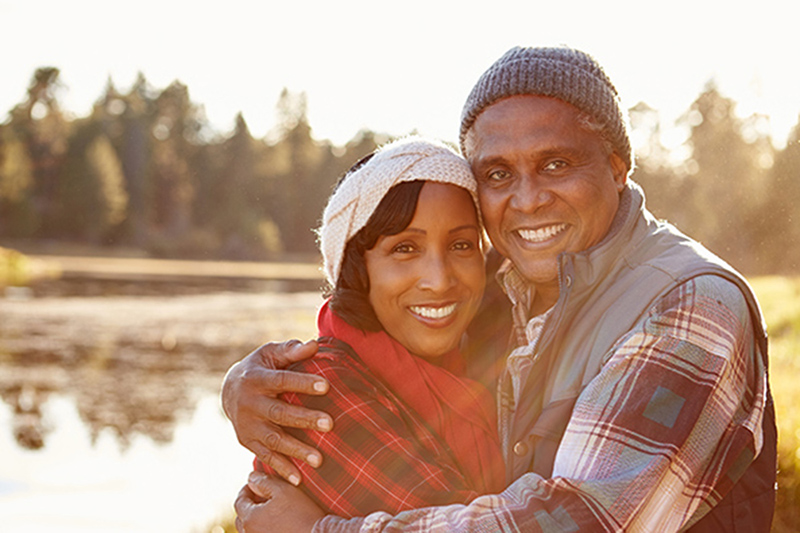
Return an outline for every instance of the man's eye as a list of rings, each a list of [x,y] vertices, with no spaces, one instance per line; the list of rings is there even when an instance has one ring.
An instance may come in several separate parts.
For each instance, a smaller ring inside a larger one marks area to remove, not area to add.
[[[559,170],[567,167],[568,165],[566,161],[562,160],[553,160],[544,165],[543,170]]]
[[[508,171],[502,170],[496,170],[491,172],[487,176],[487,180],[494,182],[499,182],[507,180],[512,175]]]

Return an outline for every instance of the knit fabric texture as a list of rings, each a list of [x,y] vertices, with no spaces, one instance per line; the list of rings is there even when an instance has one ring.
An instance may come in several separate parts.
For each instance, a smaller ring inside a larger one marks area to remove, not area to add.
[[[513,47],[485,71],[473,88],[462,110],[459,142],[462,153],[466,155],[465,144],[467,133],[483,110],[500,99],[518,95],[529,95],[553,97],[568,103],[591,116],[601,127],[601,136],[611,143],[615,151],[626,163],[629,169],[633,168],[632,154],[626,122],[622,113],[618,93],[600,65],[589,55],[581,51],[567,47],[539,48]]]
[[[323,267],[328,282],[333,286],[338,280],[346,244],[356,233],[366,225],[375,210],[390,189],[401,182],[416,181],[430,181],[456,185],[469,191],[477,208],[476,184],[469,166],[463,158],[443,143],[416,136],[411,136],[389,143],[378,150],[367,162],[345,176],[330,198],[323,214],[322,224],[317,232],[324,263]]]

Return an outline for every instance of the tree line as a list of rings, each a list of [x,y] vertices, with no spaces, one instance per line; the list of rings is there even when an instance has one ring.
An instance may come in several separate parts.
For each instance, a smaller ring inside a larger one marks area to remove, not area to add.
[[[337,179],[355,161],[390,138],[365,129],[343,146],[314,139],[306,114],[306,96],[284,90],[277,103],[278,126],[269,139],[253,138],[242,115],[237,116],[234,130],[223,135],[212,130],[199,105],[191,101],[188,88],[177,80],[163,90],[153,89],[142,74],[127,92],[120,92],[110,80],[88,116],[73,120],[59,107],[59,70],[48,66],[34,72],[25,100],[13,107],[0,127],[0,239],[67,241],[102,246],[131,246],[161,257],[213,258],[262,260],[316,252],[314,233],[323,207]],[[738,118],[734,101],[724,96],[711,81],[681,119],[690,132],[682,157],[668,151],[662,143],[658,112],[641,102],[629,110],[632,134],[637,141],[637,167],[632,177],[644,187],[651,211],[667,219],[748,274],[797,273],[800,255],[800,127],[798,123],[783,149],[776,149],[765,128],[766,117]]]
[[[67,241],[103,246],[133,246],[157,256],[204,258],[260,259],[315,252],[314,227],[337,178],[356,160],[385,140],[369,131],[361,132],[343,148],[313,139],[306,115],[305,95],[283,92],[277,104],[278,124],[274,142],[254,139],[240,113],[233,131],[223,136],[211,130],[200,106],[190,100],[188,88],[177,81],[162,90],[153,89],[141,73],[129,91],[121,93],[110,80],[88,117],[70,120],[58,105],[59,71],[55,68],[40,68],[32,77],[26,100],[15,106],[0,129],[0,238]]]

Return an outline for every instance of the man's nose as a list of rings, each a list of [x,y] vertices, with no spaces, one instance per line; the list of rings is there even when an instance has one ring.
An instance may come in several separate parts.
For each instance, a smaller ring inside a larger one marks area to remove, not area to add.
[[[516,186],[512,193],[511,203],[512,207],[522,212],[530,213],[534,212],[541,207],[552,202],[553,198],[553,194],[548,185],[539,177],[534,174],[528,174],[522,176],[517,182]]]

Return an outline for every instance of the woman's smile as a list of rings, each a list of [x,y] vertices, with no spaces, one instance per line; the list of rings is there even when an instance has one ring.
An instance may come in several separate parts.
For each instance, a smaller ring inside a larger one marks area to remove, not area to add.
[[[411,312],[422,317],[422,318],[438,320],[444,319],[451,316],[456,309],[457,305],[458,304],[454,303],[446,306],[410,306],[409,308]]]

